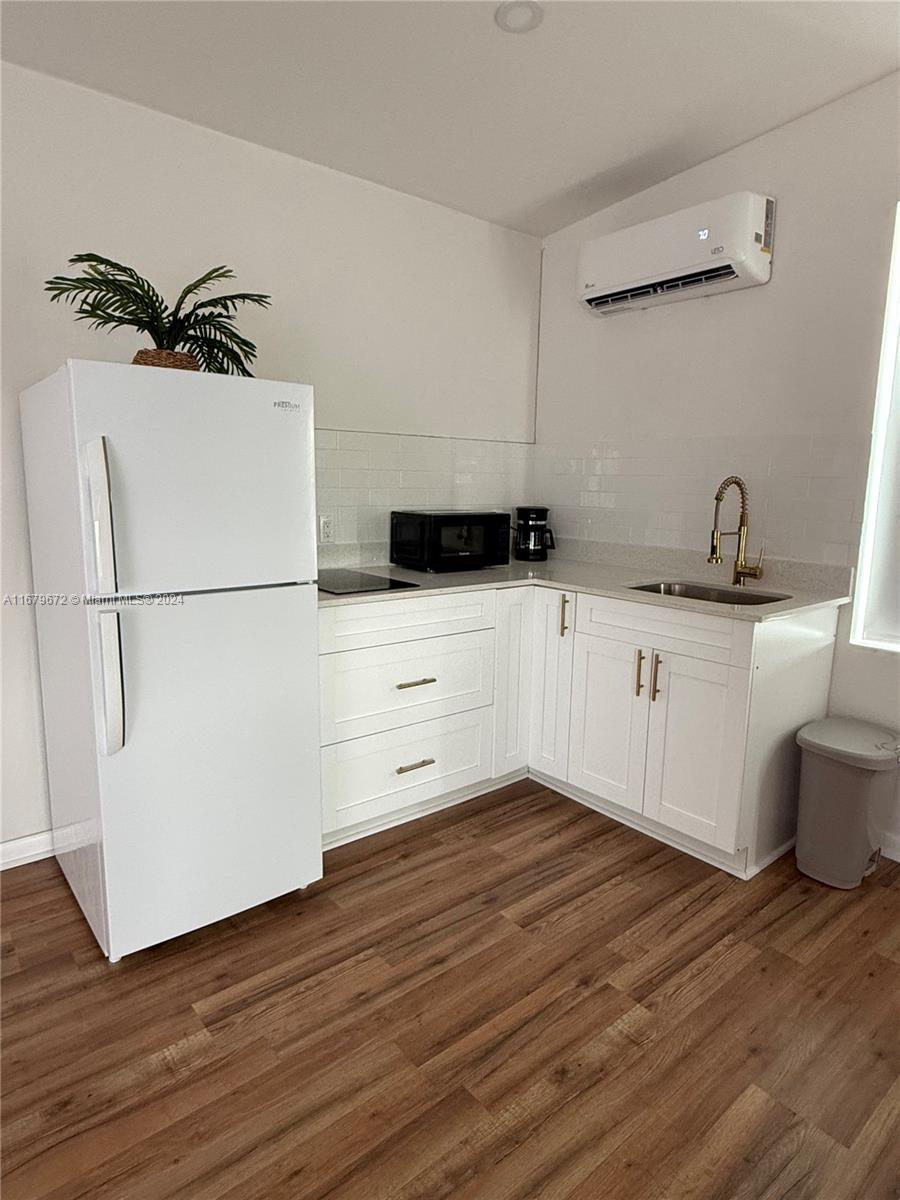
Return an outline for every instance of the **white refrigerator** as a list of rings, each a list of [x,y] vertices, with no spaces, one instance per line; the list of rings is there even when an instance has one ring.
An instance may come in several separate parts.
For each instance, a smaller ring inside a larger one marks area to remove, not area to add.
[[[111,961],[307,885],[322,876],[318,698],[313,392],[310,386],[147,367],[74,360],[21,396],[28,510],[43,707],[55,855],[99,943]]]

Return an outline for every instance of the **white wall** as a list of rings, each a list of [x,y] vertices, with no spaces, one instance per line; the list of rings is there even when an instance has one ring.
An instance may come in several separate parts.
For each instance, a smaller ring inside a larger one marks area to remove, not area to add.
[[[128,361],[141,343],[128,333],[104,335],[74,322],[70,309],[50,304],[41,284],[77,251],[93,251],[126,261],[146,273],[168,295],[215,262],[236,267],[239,288],[272,292],[273,308],[241,317],[241,326],[260,346],[257,375],[311,381],[316,387],[317,423],[332,430],[373,430],[395,435],[463,436],[512,442],[532,440],[540,246],[537,240],[405,195],[4,63],[3,286],[4,592],[30,592],[17,396],[21,389],[55,369],[66,356]],[[4,607],[4,728],[2,840],[18,838],[48,827],[33,626],[29,613]]]
[[[897,74],[666,181],[545,239],[537,432],[537,469],[562,532],[571,536],[702,549],[708,536],[712,492],[720,479],[733,470],[745,474],[751,489],[751,540],[764,536],[771,556],[844,564],[855,561],[898,176],[898,78]],[[578,247],[589,238],[741,189],[767,192],[778,199],[773,277],[766,286],[602,319],[576,302]]]

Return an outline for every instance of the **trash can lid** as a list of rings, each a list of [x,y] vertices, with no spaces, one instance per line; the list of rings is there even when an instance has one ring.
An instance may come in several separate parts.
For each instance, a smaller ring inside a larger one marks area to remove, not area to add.
[[[843,717],[829,717],[812,722],[803,727],[796,735],[797,742],[801,747],[846,764],[871,770],[887,770],[896,768],[900,759],[900,733],[853,718]]]

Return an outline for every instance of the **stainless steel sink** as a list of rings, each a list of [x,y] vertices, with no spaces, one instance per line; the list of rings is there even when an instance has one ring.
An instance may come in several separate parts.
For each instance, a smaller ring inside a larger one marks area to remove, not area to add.
[[[659,595],[693,599],[728,605],[760,605],[790,599],[791,595],[753,590],[738,587],[716,586],[697,583],[677,581],[657,581],[639,585],[633,585],[630,590],[638,590]]]

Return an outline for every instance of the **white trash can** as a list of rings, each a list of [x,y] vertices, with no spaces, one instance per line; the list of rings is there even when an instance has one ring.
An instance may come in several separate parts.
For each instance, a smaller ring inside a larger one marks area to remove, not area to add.
[[[900,756],[900,734],[853,718],[829,717],[805,725],[795,737],[802,750],[796,858],[799,871],[833,887],[848,889],[857,887],[866,873],[876,865],[880,852],[880,834],[888,826],[896,799],[896,773]]]

